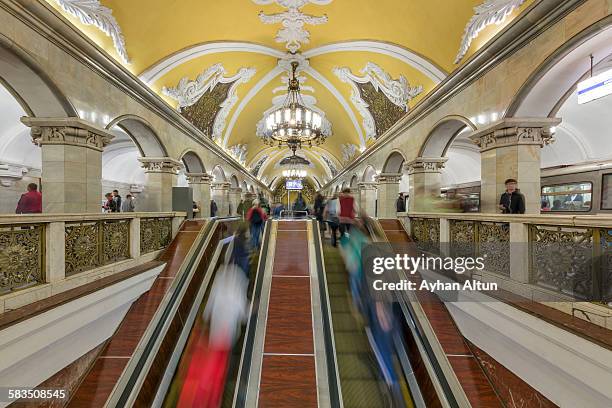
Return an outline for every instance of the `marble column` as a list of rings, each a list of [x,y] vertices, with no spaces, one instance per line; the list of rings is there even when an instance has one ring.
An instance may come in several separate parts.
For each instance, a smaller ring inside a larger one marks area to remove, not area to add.
[[[192,189],[193,193],[193,199],[197,204],[200,209],[199,214],[195,217],[200,218],[206,218],[210,217],[211,184],[211,177],[206,173],[186,173],[186,175],[189,185]]]
[[[409,177],[409,207],[408,212],[423,212],[432,211],[427,207],[434,199],[440,197],[441,177],[441,172],[448,158],[429,158],[419,157],[405,165],[405,169],[408,173]]]
[[[211,185],[212,189],[212,199],[216,202],[217,208],[217,217],[224,217],[229,215],[229,205],[230,203],[229,198],[230,182],[216,182]]]
[[[176,186],[178,172],[182,164],[178,161],[168,157],[155,158],[143,157],[138,159],[145,170],[146,180],[144,192],[139,198],[137,205],[137,210],[141,211],[143,210],[155,212],[161,212],[172,211],[172,187]]]
[[[401,173],[382,173],[375,177],[378,184],[378,198],[377,209],[378,207],[377,216],[379,218],[386,219],[397,218],[396,207],[396,202],[399,192],[399,185],[402,175]]]
[[[505,191],[504,181],[509,178],[515,178],[518,182],[518,187],[525,198],[526,214],[539,214],[541,198],[540,181],[541,174],[540,153],[543,146],[554,141],[551,128],[559,124],[562,120],[554,118],[506,118],[471,134],[470,138],[480,147],[481,157],[481,213],[499,213],[498,205],[501,194]]]
[[[229,215],[237,215],[237,209],[242,197],[242,189],[238,187],[230,187],[229,192],[229,199],[231,214]]]
[[[115,137],[108,132],[78,118],[41,118],[23,117],[22,122],[31,129],[31,135],[34,143],[41,147],[42,159],[42,169],[41,173],[42,187],[43,213],[100,213],[103,197],[101,181],[102,177],[102,152],[105,146]]]
[[[361,182],[357,185],[359,185],[359,200],[358,200],[360,209],[366,212],[369,216],[373,217],[376,216],[376,210],[377,188],[375,182]]]

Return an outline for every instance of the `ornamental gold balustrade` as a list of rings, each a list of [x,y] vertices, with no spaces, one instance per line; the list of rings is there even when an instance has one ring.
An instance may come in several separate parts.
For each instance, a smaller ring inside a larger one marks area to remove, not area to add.
[[[65,232],[65,269],[66,277],[82,272],[130,258],[130,253],[129,249],[130,237],[129,219],[120,219],[118,220],[108,220],[86,221],[71,223],[66,223]]]
[[[612,230],[605,228],[573,227],[566,227],[546,225],[530,225],[529,235],[530,247],[530,279],[533,284],[561,294],[569,296],[582,301],[592,301],[605,304],[612,301]]]
[[[144,254],[163,249],[167,247],[172,239],[172,218],[141,218],[140,235],[140,242],[141,254]]]
[[[13,291],[44,283],[45,279],[44,269],[45,251],[45,226],[41,224],[28,225],[20,224],[18,225],[0,225],[0,295]]]

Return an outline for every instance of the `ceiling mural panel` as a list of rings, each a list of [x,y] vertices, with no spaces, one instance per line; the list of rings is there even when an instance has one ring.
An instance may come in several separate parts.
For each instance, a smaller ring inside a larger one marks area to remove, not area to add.
[[[255,174],[269,180],[280,171],[273,165],[287,153],[267,149],[260,136],[264,114],[283,103],[291,60],[299,60],[298,73],[304,105],[324,117],[331,134],[324,144],[303,154],[313,163],[312,176],[320,180],[328,179],[356,157],[412,108],[449,74],[466,61],[491,38],[531,5],[535,0],[248,0],[182,0],[178,3],[161,0],[46,0],[49,4],[186,117]]]

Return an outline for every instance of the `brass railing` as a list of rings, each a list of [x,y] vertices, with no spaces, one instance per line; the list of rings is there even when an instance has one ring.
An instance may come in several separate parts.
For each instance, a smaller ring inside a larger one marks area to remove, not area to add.
[[[456,220],[449,220],[450,234],[450,255],[457,257],[479,257],[483,258],[487,270],[493,272],[508,276],[510,272],[509,260],[510,256],[510,246],[509,223],[486,221]]]
[[[65,227],[65,266],[66,276],[89,270],[122,260],[130,258],[130,250],[129,219],[122,220],[108,220],[86,221],[74,223],[67,223]]]
[[[44,282],[44,265],[45,253],[44,224],[39,224],[25,225],[20,224],[16,225],[0,225],[0,294],[42,283]]]
[[[566,294],[580,300],[592,300],[604,303],[612,301],[612,238],[611,229],[586,227],[569,227],[542,225],[530,225],[530,271],[531,281],[537,285],[561,293]]]
[[[411,218],[410,225],[412,237],[419,249],[424,251],[437,253],[440,249],[440,221],[436,218]]]
[[[144,218],[141,220],[140,233],[140,241],[141,253],[144,254],[162,249],[168,246],[172,238],[172,218]]]

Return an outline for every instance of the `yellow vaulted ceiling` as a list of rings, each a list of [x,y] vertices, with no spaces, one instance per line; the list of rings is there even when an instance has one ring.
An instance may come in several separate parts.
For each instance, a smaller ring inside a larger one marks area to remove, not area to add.
[[[270,72],[276,68],[279,56],[287,51],[284,44],[274,41],[281,24],[263,24],[258,15],[261,10],[266,14],[279,13],[287,10],[275,3],[289,0],[258,0],[262,5],[252,0],[100,0],[101,5],[110,9],[122,33],[130,63],[125,65],[131,72],[146,80],[153,90],[161,94],[162,87],[175,87],[182,78],[194,79],[213,64],[222,63],[228,77],[234,75],[242,68],[254,68],[257,72],[247,83],[238,85],[236,93],[238,100],[229,113],[220,143],[227,147],[239,144],[248,144],[247,164],[252,165],[265,148],[256,135],[255,128],[264,111],[272,106],[273,90],[281,85],[281,75],[271,76]],[[314,87],[314,92],[302,92],[317,98],[316,106],[324,111],[332,124],[334,133],[322,147],[337,163],[342,157],[342,144],[352,144],[364,148],[366,135],[359,110],[351,100],[352,88],[333,73],[334,68],[347,66],[357,77],[368,62],[374,63],[394,79],[404,76],[412,86],[423,86],[423,92],[408,104],[412,107],[437,85],[443,77],[460,66],[454,63],[466,25],[474,13],[474,8],[486,0],[333,0],[325,5],[307,4],[300,10],[306,14],[328,17],[328,23],[303,27],[310,33],[310,42],[301,44],[300,51],[309,57],[310,71],[301,74],[307,78],[304,85]],[[111,39],[95,27],[82,24],[78,17],[63,11],[58,4],[59,0],[46,0],[111,55],[121,61]],[[526,0],[499,26],[489,26],[475,38],[462,63],[535,0]],[[191,58],[177,58],[199,46],[216,46],[238,42],[243,48],[222,52],[217,48]],[[316,161],[313,173],[320,181],[330,177],[327,167]],[[264,166],[260,174],[270,181],[280,173],[272,164]],[[167,102],[176,106],[176,101],[164,96]],[[380,51],[392,47],[392,54]],[[151,80],[151,72],[158,72]],[[165,70],[158,70],[165,63]]]

